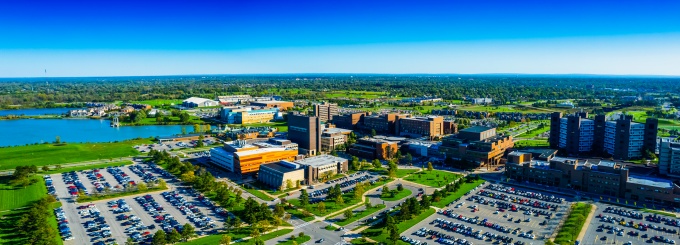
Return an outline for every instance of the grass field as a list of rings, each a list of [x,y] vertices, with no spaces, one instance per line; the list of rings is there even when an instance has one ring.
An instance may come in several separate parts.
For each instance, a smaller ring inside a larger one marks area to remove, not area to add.
[[[404,178],[405,180],[433,187],[441,187],[463,176],[457,174],[439,170],[435,170],[429,171],[425,170],[420,172],[414,173]]]
[[[515,147],[521,148],[522,147],[547,147],[549,146],[549,142],[546,140],[520,140],[516,142],[515,143]]]
[[[390,194],[381,195],[380,199],[386,201],[394,201],[402,199],[412,194],[412,191],[408,189],[403,189],[403,190],[396,193],[394,197],[391,197]]]
[[[549,131],[550,130],[550,126],[548,125],[549,126],[544,126],[544,127],[539,129],[537,128],[524,133],[517,136],[517,137],[526,138],[531,138],[538,137],[539,135]]]
[[[564,245],[573,244],[577,238],[585,222],[585,221],[591,210],[591,204],[581,203],[573,203],[572,206],[572,210],[565,222],[558,232],[555,239],[554,243]]]
[[[390,233],[385,230],[384,231],[382,223],[369,228],[365,230],[361,233],[364,237],[368,237],[378,242],[381,242],[387,244],[391,244],[388,238]],[[401,233],[414,226],[418,223],[431,215],[435,213],[435,209],[431,208],[425,210],[419,215],[409,220],[403,221],[396,224],[397,228],[400,234]],[[399,240],[398,240],[397,244],[409,244]]]
[[[121,120],[121,125],[124,126],[130,126],[153,125],[185,125],[202,124],[206,124],[203,120],[198,117],[194,116],[190,116],[188,123],[182,123],[179,117],[168,116],[168,117],[171,121],[166,123],[165,122],[159,123],[157,122],[155,117],[148,117],[143,119],[139,122],[135,123],[127,122],[122,122]],[[192,130],[192,128],[187,128],[188,132]]]
[[[51,174],[67,172],[74,171],[86,170],[100,168],[105,168],[111,166],[119,166],[132,164],[132,161],[115,161],[113,162],[106,163],[100,164],[96,164],[80,166],[72,167],[65,167],[58,170],[53,167],[52,166],[50,171],[44,171],[40,170],[38,174],[45,174],[43,175]]]
[[[273,189],[270,187],[265,185],[260,182],[255,182],[250,184],[263,191],[271,195],[280,196],[281,196],[290,192],[297,191],[301,189],[299,188],[295,188],[295,187],[287,189],[285,189],[282,191],[281,191],[277,189]]]
[[[535,113],[544,113],[549,110],[541,110],[533,108],[521,106],[513,105],[499,105],[501,106],[493,105],[487,105],[489,106],[481,105],[468,105],[466,106],[462,106],[458,107],[459,110],[466,111],[495,112],[512,112]]]
[[[148,139],[141,139],[139,140],[132,140],[113,143],[71,143],[57,146],[50,144],[45,144],[0,148],[0,170],[13,169],[17,166],[28,165],[33,165],[40,166],[60,164],[76,162],[134,156],[140,153],[131,146],[142,144],[148,144],[153,142]]]
[[[314,216],[307,216],[307,217],[303,215],[301,211],[300,211],[295,208],[287,208],[286,211],[287,212],[298,218],[303,220],[307,222],[314,220]]]
[[[223,233],[211,235],[191,240],[186,242],[176,243],[182,245],[209,245],[220,244],[221,236],[224,234],[231,236],[233,241],[244,238],[249,236],[251,232],[250,228],[246,227],[243,227],[239,229],[234,228],[227,233]],[[236,243],[231,242],[235,245]],[[242,243],[245,244],[247,243]]]
[[[349,91],[339,90],[337,91],[336,91],[325,93],[326,98],[337,98],[341,97],[350,98],[371,99],[388,96],[388,93],[384,92],[368,91]]]
[[[478,180],[471,183],[463,183],[458,191],[451,194],[447,196],[442,198],[439,202],[433,202],[432,205],[436,207],[443,208],[455,200],[463,196],[464,194],[485,182],[484,180]]]
[[[378,205],[373,206],[369,209],[365,209],[361,211],[357,212],[355,212],[352,218],[348,219],[344,219],[340,221],[333,223],[340,226],[344,226],[358,220],[368,216],[380,210],[386,206],[382,204],[378,204]]]
[[[39,176],[31,177],[37,180],[37,182],[26,187],[15,187],[8,184],[12,176],[0,176],[0,211],[8,210],[27,206],[45,196],[47,192],[44,180]]]

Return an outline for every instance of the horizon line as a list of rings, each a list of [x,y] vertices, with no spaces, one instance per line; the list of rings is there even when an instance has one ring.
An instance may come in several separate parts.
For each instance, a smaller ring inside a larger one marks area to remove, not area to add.
[[[323,73],[313,72],[311,73],[224,73],[202,74],[175,74],[153,75],[115,75],[93,76],[49,76],[17,77],[0,77],[1,80],[12,79],[38,79],[61,78],[112,78],[135,77],[184,77],[207,76],[287,76],[304,75],[302,76],[317,75],[326,76],[333,75],[352,76],[356,75],[361,76],[373,75],[386,76],[548,76],[565,76],[608,77],[620,77],[643,78],[680,78],[680,75],[666,75],[644,74],[603,74],[581,73]]]

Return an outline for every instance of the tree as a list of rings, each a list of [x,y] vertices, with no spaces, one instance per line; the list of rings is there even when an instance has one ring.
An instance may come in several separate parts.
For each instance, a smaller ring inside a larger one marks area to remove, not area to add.
[[[372,162],[373,167],[377,169],[377,168],[381,168],[382,166],[381,162],[379,161],[381,160],[376,159],[375,158]]]
[[[370,201],[366,201],[368,202],[365,202],[365,208],[368,209],[372,208],[372,205]]]
[[[45,165],[47,166],[43,166],[42,169],[42,171],[49,171],[50,170],[49,166]]]
[[[166,182],[164,181],[166,180],[160,179],[158,181],[158,187],[162,189],[165,189],[167,186]]]
[[[167,243],[166,239],[166,235],[164,231],[163,230],[159,230],[154,234],[152,242],[153,245],[164,245]]]
[[[146,191],[148,189],[147,185],[143,182],[141,182],[137,184],[137,188],[138,190],[144,192],[142,191]]]
[[[135,243],[133,239],[129,237],[128,237],[125,243],[125,245],[135,245]]]
[[[193,132],[196,133],[200,133],[201,129],[200,125],[198,124],[194,124],[193,127]]]
[[[168,235],[167,233],[167,238],[168,242],[173,244],[179,242],[181,239],[181,235],[176,229],[172,229],[172,230]]]
[[[55,164],[55,168],[58,170],[62,169],[62,166],[59,164],[57,164],[56,166]]]
[[[194,228],[191,224],[187,223],[183,226],[183,228],[181,234],[182,239],[186,240],[185,241],[194,236],[195,236],[195,230]]]
[[[288,179],[286,181],[286,187],[287,189],[291,189],[293,188],[293,184],[292,180]]]
[[[342,196],[343,195],[339,195],[335,200],[336,204],[340,205],[344,204],[344,200]]]
[[[404,188],[402,184],[398,184],[397,186],[397,190],[400,191],[400,192],[404,190]]]
[[[186,127],[182,126],[184,127],[181,127],[181,133],[182,135],[186,135],[187,134],[187,130]]]
[[[404,162],[409,165],[412,165],[413,159],[412,155],[409,153],[407,153],[405,157],[405,158]]]
[[[222,235],[220,242],[221,245],[230,245],[231,243],[232,237],[227,235]]]
[[[389,188],[390,187],[386,186],[382,189],[382,194],[383,196],[388,193],[390,192]]]
[[[300,204],[302,208],[306,207],[309,203],[309,197],[307,191],[304,189],[302,189],[299,198]]]
[[[324,202],[319,202],[316,207],[317,211],[321,213],[325,213],[326,211],[326,207]]]
[[[359,170],[361,169],[361,165],[359,160],[358,157],[354,156],[353,155],[351,161],[351,165],[354,171],[355,170]]]
[[[60,136],[56,136],[55,138],[55,142],[56,144],[60,144],[61,142]]]
[[[295,188],[298,189],[300,188],[300,180],[296,180],[295,184]]]
[[[394,155],[394,150],[392,146],[391,145],[387,145],[386,150],[386,155],[387,159],[392,159],[392,158]]]
[[[433,170],[433,166],[431,162],[428,162],[428,166],[427,169],[428,171],[432,171]]]
[[[347,209],[343,212],[345,219],[346,220],[347,220],[353,217],[353,211],[351,209]]]
[[[179,116],[181,122],[184,123],[188,123],[190,119],[190,117],[188,113],[186,112],[182,112]]]
[[[204,145],[204,137],[201,133],[201,135],[199,135],[198,140],[196,144],[196,147],[203,147]]]
[[[371,129],[371,132],[370,133],[371,137],[375,137],[377,134],[377,133],[375,129]]]

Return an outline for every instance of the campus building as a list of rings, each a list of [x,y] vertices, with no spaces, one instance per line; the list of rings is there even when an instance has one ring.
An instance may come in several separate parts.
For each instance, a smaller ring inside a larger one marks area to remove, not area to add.
[[[316,155],[319,150],[321,150],[321,141],[320,137],[322,128],[318,117],[306,116],[296,112],[287,114],[288,126],[288,139],[298,144],[302,154],[311,155]]]
[[[333,122],[336,126],[336,127],[345,129],[354,130],[358,128],[358,125],[363,124],[363,121],[364,117],[369,115],[369,113],[367,112],[362,112],[358,113],[353,113],[333,116]]]
[[[597,115],[594,119],[588,119],[588,112],[580,112],[564,117],[558,112],[551,114],[551,124],[549,141],[551,148],[562,149],[568,155],[577,155],[585,153],[591,153],[608,155],[616,159],[632,159],[644,156],[645,149],[655,153],[658,125],[658,120],[654,118],[648,118],[644,124],[640,123],[635,123],[632,116],[626,115],[622,115],[616,120],[607,121],[604,115]]]
[[[296,186],[296,183],[305,184],[305,169],[299,164],[285,160],[272,163],[266,164],[261,165],[258,174],[258,180],[268,186],[279,189],[285,189],[288,181],[290,181],[292,186]]]
[[[356,143],[350,146],[350,154],[360,157],[370,159],[388,159],[391,154],[396,154],[398,147],[396,143],[385,140],[380,139],[366,138],[358,139]]]
[[[208,99],[196,97],[190,97],[182,102],[182,106],[185,107],[189,108],[200,107],[206,107],[217,106],[220,104],[216,101],[215,101]]]
[[[367,131],[375,130],[377,134],[383,134],[398,135],[398,121],[402,118],[406,118],[411,116],[407,114],[391,114],[376,115],[364,116],[363,124],[359,127],[364,130]]]
[[[256,106],[268,109],[276,108],[282,111],[285,111],[294,107],[294,106],[293,102],[283,101],[251,101],[250,104],[252,106]]]
[[[428,117],[413,117],[399,118],[397,123],[398,127],[398,135],[402,136],[419,137],[428,136],[431,140],[435,137],[444,135],[444,124],[443,117],[437,116],[430,116]]]
[[[249,128],[241,128],[233,129],[229,131],[224,133],[224,138],[229,138],[233,140],[241,139],[242,140],[261,138],[269,138],[274,137],[277,131],[277,128],[271,127],[251,127],[253,128],[247,127]]]
[[[659,148],[659,160],[658,165],[660,174],[675,177],[680,179],[680,141],[675,141],[665,140],[660,143]]]
[[[332,151],[337,147],[346,143],[349,136],[352,130],[343,129],[339,128],[325,128],[321,134],[320,141],[321,139],[321,151],[328,152]]]
[[[336,157],[331,155],[322,155],[310,157],[295,161],[295,163],[299,164],[304,168],[304,172],[305,180],[310,184],[314,184],[326,178],[328,178],[340,173],[346,173],[348,170],[348,160],[340,157]]]
[[[337,104],[324,102],[323,103],[314,105],[314,112],[316,117],[318,117],[321,122],[327,122],[332,120],[334,116],[338,115],[338,108]]]
[[[283,115],[278,108],[269,109],[253,110],[252,107],[223,107],[220,111],[221,120],[228,124],[249,124],[270,122],[270,121],[283,119]]]
[[[509,178],[521,182],[532,183],[591,193],[611,197],[624,198],[633,202],[640,201],[678,207],[680,203],[680,186],[668,180],[643,176],[634,176],[629,174],[629,170],[623,166],[614,162],[606,161],[600,161],[596,163],[570,158],[554,157],[544,160],[534,160],[531,153],[516,151],[508,154],[505,176]]]
[[[226,144],[222,147],[211,148],[211,161],[218,166],[241,175],[244,175],[257,173],[261,164],[270,163],[283,160],[287,160],[291,161],[295,159],[298,154],[297,145],[295,144],[256,143],[250,144],[243,140],[237,140],[230,144]]]
[[[507,149],[514,147],[512,136],[500,135],[496,135],[496,129],[482,126],[476,126],[460,130],[458,134],[443,138],[442,145],[438,148],[442,154],[455,160],[466,160],[475,163],[480,167],[487,167],[487,168],[501,164],[501,160]]]

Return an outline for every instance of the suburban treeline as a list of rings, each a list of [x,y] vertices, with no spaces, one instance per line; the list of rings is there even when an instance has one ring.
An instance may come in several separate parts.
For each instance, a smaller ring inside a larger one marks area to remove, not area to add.
[[[58,234],[55,228],[49,224],[49,219],[54,218],[50,216],[51,210],[49,205],[57,200],[52,196],[46,196],[30,206],[27,212],[22,215],[18,220],[16,226],[22,233],[25,244],[56,245],[57,243],[56,239]]]
[[[608,96],[638,95],[645,92],[676,94],[680,91],[680,78],[641,78],[593,76],[589,77],[505,75],[329,75],[315,75],[291,75],[233,76],[183,76],[149,77],[83,78],[63,78],[3,79],[0,83],[0,108],[7,108],[12,105],[26,107],[64,107],[63,103],[129,101],[135,101],[157,99],[183,99],[193,96],[201,96],[212,98],[217,94],[249,94],[254,96],[273,95],[280,95],[288,99],[319,99],[334,91],[373,91],[384,92],[384,96],[412,96],[433,95],[448,99],[459,99],[465,96],[474,97],[491,97],[500,102],[507,102],[512,100],[567,99],[589,99]]]

